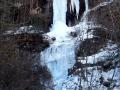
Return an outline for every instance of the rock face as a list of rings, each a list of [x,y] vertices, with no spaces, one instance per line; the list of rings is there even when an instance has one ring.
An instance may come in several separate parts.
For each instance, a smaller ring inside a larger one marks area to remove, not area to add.
[[[98,0],[98,3],[97,0],[96,1],[97,4],[95,5],[90,5],[93,7],[91,11],[89,12],[87,16],[88,16],[89,20],[97,23],[101,25],[111,31],[116,31],[120,30],[120,12],[119,14],[120,10],[120,1],[118,0],[113,0],[113,2],[109,1],[110,2],[101,2],[101,0]]]
[[[96,38],[98,37],[90,39],[84,39],[86,40],[81,42],[79,50],[77,55],[80,56],[84,57],[93,55],[94,54],[98,52],[99,52],[99,51],[103,46],[104,48],[105,41],[100,38]]]
[[[14,39],[15,43],[14,41],[15,46],[16,44],[18,48],[21,49],[32,52],[40,52],[49,46],[50,43],[55,40],[54,36],[53,38],[50,38],[47,34],[46,36],[45,31],[38,29],[32,26],[24,26],[22,27],[21,27],[13,31],[13,30],[5,32],[2,36],[5,37],[9,37],[10,39]]]
[[[104,0],[89,0],[89,7],[90,9],[86,16],[88,17],[88,21],[94,22],[96,24],[101,26],[97,28],[88,29],[88,33],[92,31],[94,37],[91,39],[85,39],[85,40],[81,42],[80,46],[79,55],[83,56],[85,54],[87,56],[91,55],[95,53],[100,50],[100,49],[104,47],[105,43],[109,40],[111,40],[116,43],[117,42],[119,42],[120,32],[120,12],[119,14],[120,10],[120,1],[118,0],[102,1]]]
[[[26,0],[18,2],[17,0],[14,0],[14,2],[11,0],[10,1],[10,2],[6,2],[3,0],[1,0],[1,2],[0,6],[3,7],[3,4],[6,8],[1,8],[0,9],[0,13],[2,14],[0,14],[3,19],[3,20],[0,24],[1,24],[0,27],[1,25],[1,30],[14,29],[12,28],[19,27],[25,25],[32,25],[39,28],[45,30],[43,31],[47,32],[49,31],[49,27],[50,27],[53,21],[53,9],[52,9],[53,7],[52,2],[53,4],[53,0]],[[80,6],[79,15],[77,19],[76,13],[75,9],[74,11],[70,11],[70,0],[68,0],[67,7],[68,9],[67,10],[66,17],[67,15],[66,22],[67,20],[67,25],[72,26],[78,24],[82,16],[85,9],[85,5],[84,0],[79,0],[80,2]],[[9,3],[11,2],[11,4]]]
[[[40,39],[39,35],[34,35],[36,34],[31,35],[27,34],[22,34],[17,36],[13,35],[0,35],[0,72],[0,90],[45,90],[46,84],[47,82],[48,87],[52,87],[50,86],[51,84],[49,83],[53,83],[51,81],[51,76],[49,72],[45,66],[44,67],[40,65],[39,57],[40,57],[38,52],[39,52],[42,50],[38,48],[38,49],[33,48],[33,45],[37,47],[41,40],[36,39],[38,36]],[[17,47],[21,45],[21,44],[27,44],[28,42],[28,46],[25,45],[24,45],[20,48]],[[19,41],[19,40],[21,36],[21,40],[23,40],[24,41]],[[31,44],[33,44],[31,49]],[[43,46],[41,45],[40,45],[41,47]],[[17,43],[19,42],[19,44]],[[32,40],[33,39],[35,40]]]
[[[103,0],[88,0],[89,4],[89,7],[90,9],[93,8],[103,2]],[[106,1],[108,0],[104,0]]]
[[[26,33],[24,34],[23,34],[15,36],[16,38],[16,43],[20,49],[22,49],[33,52],[39,52],[43,50],[47,47],[49,46],[49,42],[48,42],[44,40],[43,41],[43,36],[39,34],[30,34]]]
[[[48,32],[49,30],[49,26],[51,25],[52,21],[52,0],[28,0],[20,1],[20,2],[16,0],[14,0],[14,2],[11,0],[8,2],[7,2],[3,0],[1,0],[0,6],[1,6],[0,10],[1,14],[0,15],[2,19],[3,17],[0,27],[1,25],[1,30],[5,30],[11,28],[12,26],[12,29],[16,27],[22,26],[25,25],[32,25],[36,27],[38,27],[42,29],[44,29],[44,31]]]

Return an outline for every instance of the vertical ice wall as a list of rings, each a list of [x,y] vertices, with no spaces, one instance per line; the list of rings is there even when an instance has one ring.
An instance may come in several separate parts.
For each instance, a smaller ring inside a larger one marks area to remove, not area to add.
[[[53,0],[53,24],[55,24],[55,22],[60,21],[64,23],[66,23],[66,18],[67,4],[67,0]]]

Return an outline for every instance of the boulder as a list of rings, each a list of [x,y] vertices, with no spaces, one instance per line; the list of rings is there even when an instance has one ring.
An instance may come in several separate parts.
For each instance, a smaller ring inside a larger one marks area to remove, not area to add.
[[[77,51],[77,56],[82,56],[83,57],[90,56],[98,52],[99,52],[100,49],[103,48],[106,42],[107,41],[103,39],[98,37],[95,37],[91,39],[86,39],[80,43],[78,53]]]
[[[39,49],[38,47],[42,47],[41,44],[40,40],[36,39],[38,38],[41,39],[39,35],[33,34],[35,35],[25,34],[21,34],[21,36],[19,35],[0,35],[0,72],[0,90],[44,90],[45,88],[49,87],[50,88],[51,83],[52,85],[51,79],[51,75],[47,69],[46,66],[42,66],[40,60],[40,51],[44,48]],[[17,48],[23,43],[26,44],[28,43],[28,46],[26,47]],[[24,41],[19,41],[19,38],[20,40],[22,39]],[[48,86],[48,82],[50,84]],[[31,49],[30,44],[32,47]],[[32,42],[33,45],[31,45]],[[47,85],[47,87],[46,87],[46,83]],[[39,44],[41,45],[36,45]],[[33,51],[34,49],[34,53]],[[19,45],[18,43],[19,42]],[[36,47],[38,48],[35,48]]]

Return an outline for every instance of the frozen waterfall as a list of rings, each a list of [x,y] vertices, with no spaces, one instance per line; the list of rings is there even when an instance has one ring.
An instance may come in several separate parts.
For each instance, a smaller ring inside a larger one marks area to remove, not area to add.
[[[47,35],[51,37],[55,37],[56,39],[56,40],[53,45],[52,43],[49,48],[48,48],[42,52],[41,53],[41,59],[43,63],[44,66],[45,64],[48,68],[53,78],[54,88],[56,90],[66,90],[63,86],[63,85],[67,79],[68,75],[68,69],[72,67],[75,63],[75,56],[74,39],[71,35],[70,37],[70,32],[73,31],[73,30],[69,28],[66,24],[66,18],[67,4],[67,0],[53,0],[53,24],[51,30]]]
[[[75,90],[76,86],[72,84],[76,83],[78,80],[78,78],[76,77],[68,77],[68,69],[72,68],[75,63],[75,37],[74,39],[71,35],[70,37],[70,33],[74,31],[75,30],[71,28],[66,25],[66,18],[67,4],[67,0],[53,0],[53,24],[51,29],[49,33],[46,34],[51,37],[55,37],[56,39],[54,43],[50,45],[50,47],[46,49],[42,52],[41,51],[41,56],[42,64],[47,66],[47,67],[51,74],[53,78],[54,87],[54,90],[73,90],[73,87]],[[71,10],[74,10],[74,7],[76,10],[76,16],[78,16],[79,12],[79,0],[71,0],[71,4],[70,6]],[[72,87],[72,89],[69,88]]]
[[[83,79],[84,76],[82,77],[75,75],[68,76],[68,71],[71,67],[72,68],[76,61],[75,55],[76,41],[78,40],[80,44],[80,40],[90,39],[94,37],[92,31],[88,33],[88,29],[92,30],[92,28],[101,27],[100,25],[95,24],[91,21],[88,22],[87,14],[88,14],[91,9],[89,9],[88,4],[88,0],[84,0],[85,2],[85,9],[82,19],[81,17],[81,22],[77,25],[73,27],[68,27],[66,24],[66,19],[67,5],[67,1],[69,0],[53,0],[53,24],[50,31],[46,34],[50,37],[54,37],[57,39],[53,42],[55,43],[50,44],[50,46],[43,51],[42,50],[40,59],[43,65],[47,66],[47,67],[50,72],[52,76],[53,86],[53,90],[86,90],[90,89],[91,85],[91,80],[94,86],[98,83],[94,82],[95,81],[99,82],[98,81],[96,77],[100,77],[101,73],[102,72],[93,71],[92,67],[88,68],[92,73],[87,74],[87,70],[86,68],[84,73],[81,69],[81,73],[88,75],[87,78]],[[84,64],[88,62],[91,63],[96,61],[94,61],[95,57],[98,61],[100,59],[98,58],[105,54],[104,52],[101,52],[96,54],[95,55],[84,58],[81,58],[81,62]],[[76,11],[76,16],[80,15],[79,14],[80,4],[79,0],[70,0],[70,7],[71,11],[77,10]],[[81,30],[79,32],[79,37],[74,38],[71,36],[70,35],[71,32],[74,32],[75,27],[76,28],[80,28],[77,30]],[[106,5],[111,2],[104,2],[99,5],[93,8],[94,9],[101,6]],[[102,86],[100,85],[101,86],[97,88],[99,88]],[[77,70],[80,71],[80,69]],[[112,73],[110,72],[109,72],[110,74]],[[93,76],[94,74],[94,78]],[[102,90],[101,88],[100,90]],[[81,88],[83,89],[80,89]]]
[[[45,64],[48,68],[53,78],[54,88],[56,90],[70,90],[70,87],[72,87],[72,89],[73,90],[73,88],[76,88],[76,86],[71,84],[74,84],[74,82],[77,82],[78,78],[76,77],[68,77],[68,69],[70,69],[75,63],[75,44],[74,46],[75,41],[73,37],[71,35],[70,37],[70,32],[75,30],[71,28],[66,25],[66,18],[67,4],[67,0],[53,0],[53,24],[51,29],[49,33],[46,34],[51,37],[55,37],[56,39],[56,41],[52,44],[51,44],[49,48],[48,48],[42,52],[41,53],[41,59],[43,63],[44,66]],[[70,4],[71,10],[77,9],[76,10],[76,16],[78,16],[79,12],[79,0],[71,0],[71,6]],[[72,83],[70,82],[68,81],[72,81]]]
[[[66,18],[67,4],[67,0],[53,0],[53,12],[54,10],[53,15],[53,25],[58,21],[60,21],[66,23]]]

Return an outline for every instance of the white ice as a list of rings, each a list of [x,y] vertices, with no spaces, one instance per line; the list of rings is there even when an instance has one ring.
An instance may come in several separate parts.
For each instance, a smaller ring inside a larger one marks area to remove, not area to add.
[[[66,23],[66,19],[67,5],[67,0],[53,0],[53,24],[58,21],[60,21],[64,23]]]
[[[79,0],[71,0],[71,6],[70,4],[71,8],[70,6],[71,11],[74,11],[75,8],[76,11],[76,15],[78,18],[80,6],[79,2],[80,4]]]

